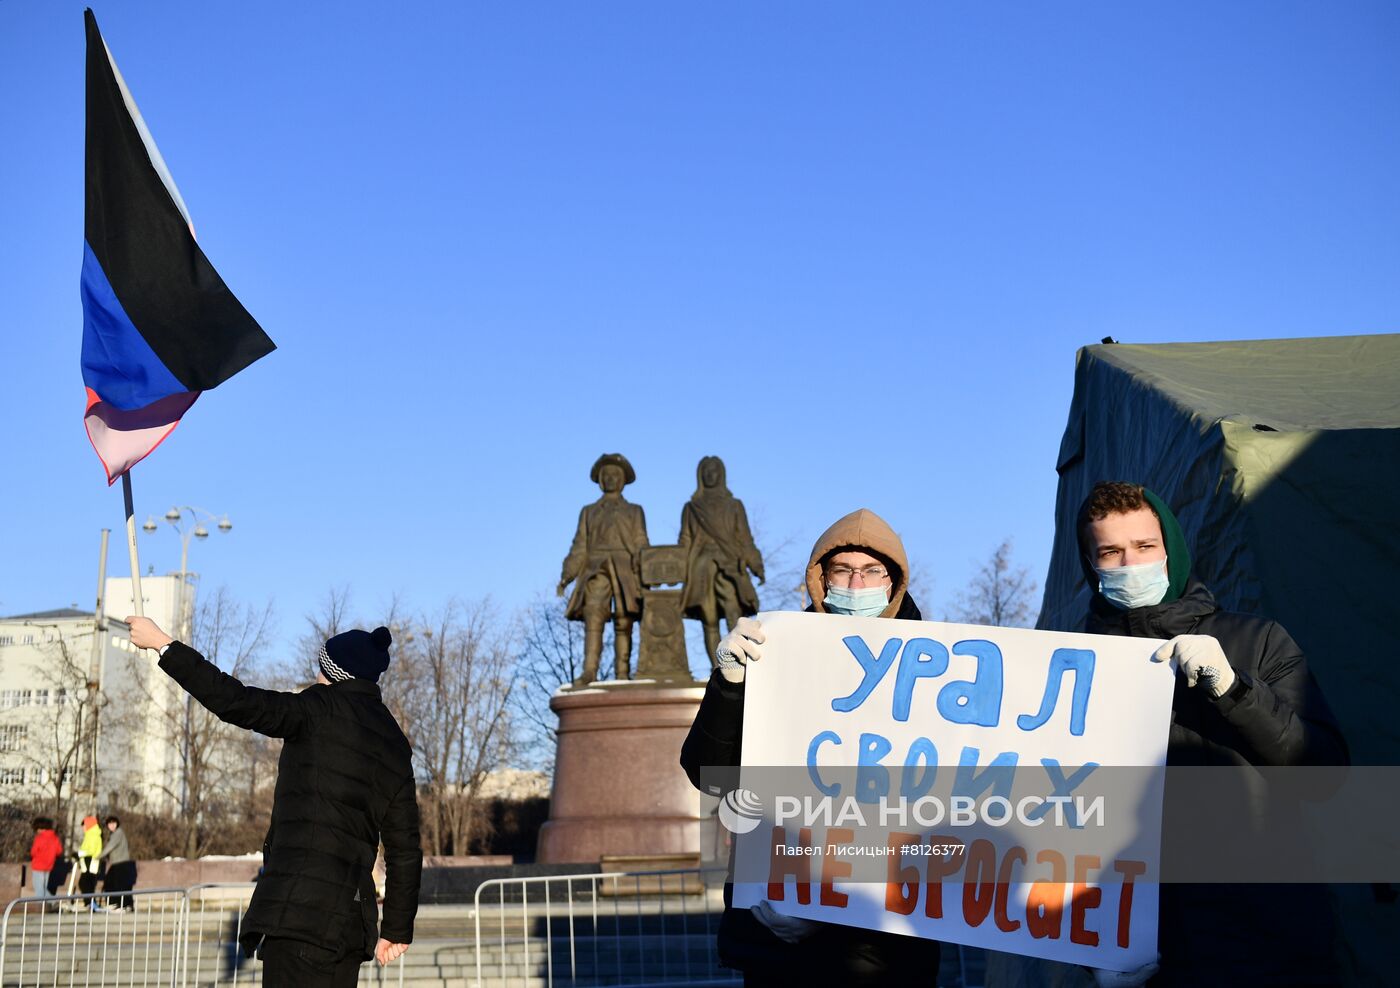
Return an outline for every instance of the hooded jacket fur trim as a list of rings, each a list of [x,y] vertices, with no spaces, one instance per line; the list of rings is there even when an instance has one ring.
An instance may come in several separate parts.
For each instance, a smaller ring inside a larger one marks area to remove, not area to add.
[[[806,571],[806,587],[815,611],[826,614],[823,602],[825,595],[821,561],[835,550],[844,548],[865,551],[884,558],[894,565],[889,603],[879,616],[892,617],[897,615],[908,587],[908,567],[907,555],[899,535],[881,518],[869,509],[861,508],[841,518],[826,530],[814,545]]]

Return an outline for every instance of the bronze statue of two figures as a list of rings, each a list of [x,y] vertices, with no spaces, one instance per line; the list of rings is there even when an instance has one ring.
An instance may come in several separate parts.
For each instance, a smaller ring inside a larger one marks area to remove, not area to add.
[[[564,562],[557,593],[562,597],[573,582],[565,616],[584,623],[584,668],[574,686],[584,686],[597,679],[606,623],[614,623],[614,679],[629,679],[633,628],[641,621],[642,640],[636,677],[664,681],[691,679],[684,641],[683,618],[700,619],[711,664],[720,636],[721,617],[731,629],[740,617],[758,613],[758,596],[749,573],[764,582],[763,561],[751,535],[743,504],[727,490],[724,465],[718,457],[706,456],[697,467],[697,489],[683,509],[677,545],[650,546],[643,509],[622,497],[623,487],[635,480],[635,470],[623,455],[609,452],[595,461],[589,477],[601,487],[602,497],[581,509],[572,548]]]

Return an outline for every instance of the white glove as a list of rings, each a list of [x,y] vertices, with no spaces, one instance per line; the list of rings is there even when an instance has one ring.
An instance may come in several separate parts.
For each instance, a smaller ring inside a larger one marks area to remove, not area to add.
[[[722,676],[730,683],[742,682],[745,674],[745,664],[761,659],[761,653],[758,647],[766,640],[759,621],[748,617],[742,617],[730,632],[721,641],[716,650],[715,658]]]
[[[1154,661],[1165,661],[1175,658],[1181,673],[1185,675],[1189,686],[1194,688],[1199,682],[1204,685],[1211,697],[1217,698],[1227,693],[1234,684],[1236,676],[1218,641],[1213,637],[1206,635],[1179,635],[1160,647],[1152,656]]]
[[[1158,959],[1148,963],[1133,971],[1121,972],[1095,968],[1089,969],[1093,975],[1098,988],[1135,988],[1142,985],[1159,970],[1160,954]]]
[[[766,900],[762,900],[759,904],[751,907],[751,913],[778,938],[787,943],[796,943],[813,934],[822,925],[814,921],[782,915],[776,912]]]

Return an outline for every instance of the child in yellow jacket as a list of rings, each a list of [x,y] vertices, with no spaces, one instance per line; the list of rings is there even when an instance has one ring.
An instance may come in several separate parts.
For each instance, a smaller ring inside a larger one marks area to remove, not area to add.
[[[83,818],[84,835],[78,851],[79,885],[79,893],[90,894],[96,891],[100,856],[103,844],[101,827],[97,817],[91,815]],[[89,906],[95,910],[98,906],[98,900],[94,899],[84,906]]]

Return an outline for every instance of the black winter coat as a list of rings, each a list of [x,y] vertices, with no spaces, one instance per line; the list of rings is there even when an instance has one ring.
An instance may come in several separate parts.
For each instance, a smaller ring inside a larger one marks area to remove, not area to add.
[[[940,960],[939,942],[874,930],[823,923],[819,931],[793,945],[780,940],[748,911],[732,908],[732,885],[726,885],[724,896],[726,908],[719,927],[718,944],[721,963],[750,974],[780,979],[795,984],[857,986],[934,985]],[[745,684],[727,682],[716,669],[709,681],[697,715],[681,751],[681,764],[693,786],[707,792],[724,773],[715,773],[702,770],[740,766]],[[920,621],[923,617],[911,597],[905,594],[895,618]],[[737,785],[737,773],[729,787]]]
[[[399,944],[412,942],[422,864],[417,803],[409,743],[384,703],[377,685],[360,679],[310,687],[296,694],[247,687],[180,642],[174,642],[160,659],[160,667],[221,720],[285,741],[279,763],[271,825],[264,847],[264,867],[242,925],[241,941],[249,951],[266,935],[294,939],[371,959],[378,936]],[[386,880],[382,928],[376,931],[377,909],[372,869],[381,837],[385,848]]]
[[[1179,676],[1174,693],[1167,765],[1246,764],[1266,766],[1348,765],[1349,753],[1338,724],[1312,676],[1300,648],[1278,623],[1264,618],[1219,610],[1209,590],[1193,577],[1178,600],[1123,612],[1095,593],[1085,630],[1089,633],[1167,639],[1188,633],[1216,637],[1240,682],[1229,695],[1213,701],[1203,689],[1192,689]]]
[[[1299,647],[1279,624],[1267,619],[1220,610],[1206,586],[1192,578],[1179,600],[1123,612],[1095,593],[1085,628],[1091,633],[1169,639],[1186,633],[1216,637],[1239,680],[1226,696],[1212,700],[1203,688],[1188,688],[1184,676],[1176,679],[1167,755],[1168,766],[1231,765],[1314,766],[1350,764],[1347,745]],[[1163,883],[1159,907],[1160,973],[1150,985],[1329,984],[1338,980],[1333,955],[1334,920],[1327,886],[1290,884],[1235,884],[1201,885]],[[1172,797],[1172,776],[1168,775],[1163,827],[1190,828],[1193,813],[1228,814],[1246,827],[1248,793],[1236,807],[1183,805]],[[1268,812],[1289,813],[1297,808],[1275,803]]]

